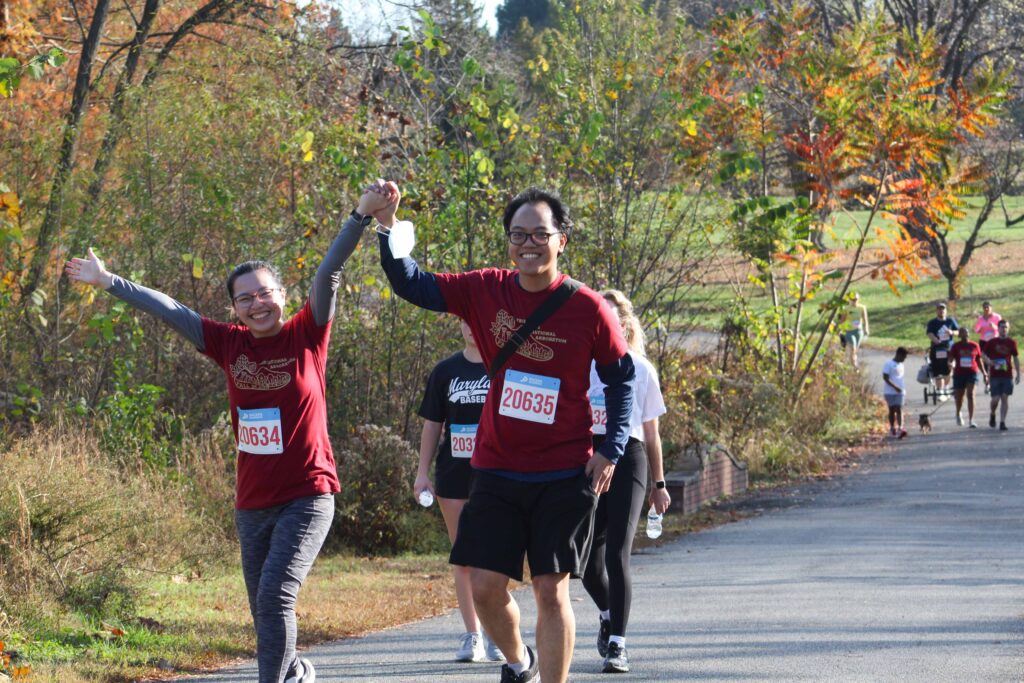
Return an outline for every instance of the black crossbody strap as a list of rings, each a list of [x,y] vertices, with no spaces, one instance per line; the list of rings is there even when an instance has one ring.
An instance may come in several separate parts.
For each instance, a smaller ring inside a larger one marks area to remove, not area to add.
[[[526,320],[521,327],[512,332],[511,336],[501,348],[491,364],[488,375],[492,380],[501,369],[532,333],[573,295],[582,287],[582,283],[571,278],[567,278],[563,283],[542,302]]]

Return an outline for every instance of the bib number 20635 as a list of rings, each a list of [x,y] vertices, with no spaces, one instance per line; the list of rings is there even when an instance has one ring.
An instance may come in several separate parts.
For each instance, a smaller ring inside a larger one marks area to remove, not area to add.
[[[552,424],[555,418],[560,384],[559,379],[517,371],[506,370],[499,406],[499,415],[544,424]]]
[[[238,450],[248,453],[260,455],[274,455],[283,453],[283,441],[281,433],[281,427],[280,410],[276,408],[247,410],[238,408]]]

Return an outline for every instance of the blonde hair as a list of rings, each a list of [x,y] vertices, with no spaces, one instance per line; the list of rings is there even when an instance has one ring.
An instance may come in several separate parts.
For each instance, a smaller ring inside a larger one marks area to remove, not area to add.
[[[630,350],[646,357],[646,336],[639,318],[635,315],[633,305],[623,292],[613,289],[600,291],[601,296],[615,308],[622,330],[625,339]]]

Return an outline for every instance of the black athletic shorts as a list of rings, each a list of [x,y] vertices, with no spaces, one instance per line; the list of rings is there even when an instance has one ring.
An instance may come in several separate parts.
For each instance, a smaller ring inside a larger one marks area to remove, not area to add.
[[[951,369],[948,356],[949,351],[945,350],[946,358],[936,358],[936,349],[931,348],[929,358],[929,366],[932,377],[948,377],[951,373]]]
[[[469,459],[455,458],[448,454],[439,451],[435,465],[434,490],[437,497],[463,500],[468,498],[474,470],[470,465]]]
[[[462,511],[455,543],[450,554],[450,564],[490,570],[519,581],[523,579],[524,555],[529,563],[531,575],[566,573],[578,578],[584,572],[592,541],[594,514],[599,497],[591,487],[590,478],[584,473],[549,482],[522,482],[477,469],[474,475],[468,501]]]

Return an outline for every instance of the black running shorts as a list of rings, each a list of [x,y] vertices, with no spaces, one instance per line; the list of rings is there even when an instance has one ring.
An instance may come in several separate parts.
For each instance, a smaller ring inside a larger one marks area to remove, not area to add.
[[[529,563],[531,575],[566,573],[578,578],[585,568],[592,540],[594,514],[599,496],[591,489],[590,478],[583,473],[549,482],[522,482],[479,470],[474,475],[468,501],[462,511],[455,543],[450,554],[450,563],[493,571],[519,581],[523,579],[524,555]]]
[[[930,350],[929,358],[930,372],[933,377],[948,377],[951,373],[951,369],[948,356],[949,351],[947,349],[944,353],[945,357],[941,358],[937,358],[937,352],[934,348]]]

